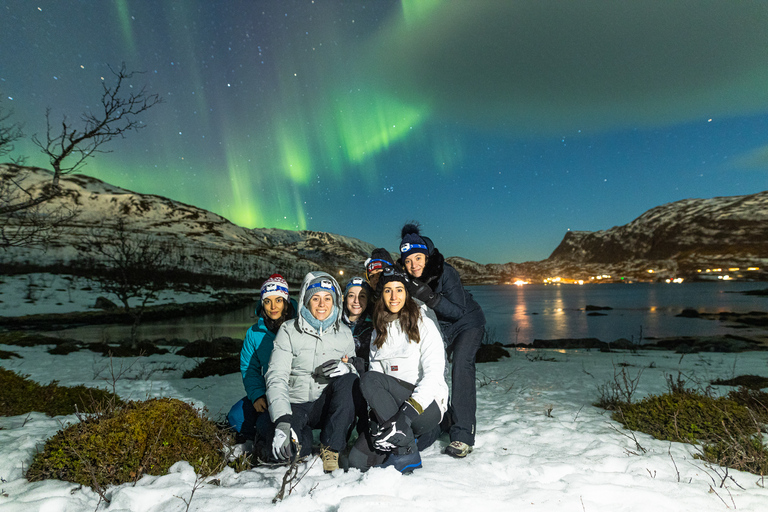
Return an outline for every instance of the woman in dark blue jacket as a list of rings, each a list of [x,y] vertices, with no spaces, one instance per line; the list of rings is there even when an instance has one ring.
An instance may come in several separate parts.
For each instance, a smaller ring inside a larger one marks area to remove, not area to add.
[[[464,457],[470,453],[474,444],[476,427],[476,411],[475,358],[482,341],[485,325],[485,317],[479,305],[462,285],[460,277],[455,268],[448,264],[429,238],[421,236],[419,228],[416,224],[407,224],[402,228],[399,264],[403,266],[411,279],[407,283],[409,293],[426,304],[437,316],[448,353],[452,355],[451,390],[449,413],[451,443],[446,449],[446,453],[455,457]]]

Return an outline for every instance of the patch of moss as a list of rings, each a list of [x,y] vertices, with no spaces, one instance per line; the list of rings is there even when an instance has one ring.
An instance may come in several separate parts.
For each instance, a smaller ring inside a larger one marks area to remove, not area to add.
[[[31,482],[52,478],[70,481],[95,488],[137,481],[143,474],[164,475],[173,464],[183,460],[189,462],[198,473],[209,474],[224,466],[223,444],[226,434],[189,404],[175,399],[153,399],[142,402],[132,402],[107,414],[92,418],[66,428],[47,441],[42,452],[36,455],[27,473],[27,477]]]
[[[106,404],[114,405],[121,403],[120,399],[112,393],[96,388],[91,388],[81,385],[72,387],[60,386],[55,380],[46,385],[42,385],[14,372],[0,367],[0,416],[15,416],[34,411],[42,412],[50,416],[74,414],[76,412],[89,413],[98,412],[104,409]]]
[[[207,358],[191,370],[185,371],[182,378],[186,379],[191,378],[203,378],[215,375],[226,375],[240,372],[240,360],[239,356],[229,356],[222,358]]]
[[[732,400],[723,397],[715,398],[703,395],[696,392],[677,393],[649,396],[635,404],[621,404],[612,415],[613,419],[620,422],[630,429],[647,433],[658,439],[681,442],[716,441],[736,430],[754,434],[760,432],[748,409]]]

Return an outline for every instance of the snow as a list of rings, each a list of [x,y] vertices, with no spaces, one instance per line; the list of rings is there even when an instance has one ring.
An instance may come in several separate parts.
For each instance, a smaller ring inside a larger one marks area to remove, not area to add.
[[[300,474],[307,472],[297,487],[280,503],[273,505],[285,468],[261,467],[237,474],[230,468],[208,479],[195,490],[188,509],[201,511],[276,510],[375,512],[417,508],[421,511],[511,510],[580,511],[641,511],[768,510],[768,494],[760,476],[729,470],[733,478],[720,485],[724,470],[694,459],[694,446],[657,440],[637,432],[643,453],[610,414],[591,405],[597,397],[596,386],[610,380],[617,365],[626,363],[632,376],[643,368],[638,394],[665,392],[665,375],[677,376],[679,370],[696,385],[706,385],[711,379],[746,374],[765,375],[768,355],[761,353],[679,355],[667,352],[605,353],[586,351],[512,351],[510,359],[478,365],[478,431],[474,452],[461,461],[441,453],[449,441],[444,437],[422,454],[424,468],[407,477],[392,469],[323,473],[319,459],[302,464]],[[187,462],[177,463],[166,477],[145,476],[139,482],[108,488],[109,504],[100,503],[97,493],[70,483],[55,481],[29,483],[22,477],[35,452],[60,426],[76,420],[74,416],[51,418],[35,413],[0,420],[0,508],[3,512],[104,510],[113,511],[183,511],[196,483],[196,476]],[[174,397],[208,408],[211,417],[220,417],[244,394],[240,374],[185,380],[180,375],[196,361],[172,354],[113,361],[126,374],[114,384],[122,398]],[[109,359],[83,351],[64,356],[49,355],[44,348],[0,345],[0,349],[16,352],[22,359],[0,360],[0,364],[45,384],[55,378],[65,385],[83,384],[111,389]],[[220,485],[209,483],[215,477]]]
[[[123,306],[115,295],[101,292],[98,282],[81,276],[45,273],[41,272],[0,277],[0,316],[12,317],[36,314],[48,314],[93,311],[97,297],[102,296],[114,302],[119,308]],[[208,288],[199,292],[189,292],[166,290],[159,292],[157,300],[148,303],[148,305],[159,305],[173,303],[204,302],[217,300],[210,295],[215,292],[227,291],[220,288],[215,289]],[[139,303],[140,299],[132,299],[128,301],[132,307]],[[243,292],[242,288],[236,291]]]

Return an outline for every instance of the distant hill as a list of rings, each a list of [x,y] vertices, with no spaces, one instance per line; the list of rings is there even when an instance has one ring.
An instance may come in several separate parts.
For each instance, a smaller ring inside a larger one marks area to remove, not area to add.
[[[77,266],[81,258],[74,246],[82,237],[103,225],[108,227],[119,215],[124,217],[127,230],[134,233],[158,235],[162,240],[176,242],[183,254],[180,264],[181,269],[196,274],[225,277],[240,281],[252,280],[258,283],[274,271],[279,271],[293,284],[298,284],[308,271],[322,269],[338,277],[340,269],[347,276],[361,274],[364,262],[375,246],[354,238],[322,232],[243,228],[212,212],[160,196],[133,192],[85,175],[70,175],[62,178],[61,183],[67,197],[78,205],[79,213],[63,235],[45,250],[29,248],[13,248],[0,256],[1,264],[46,267],[62,267]],[[19,171],[25,186],[37,190],[50,180],[51,172],[37,168],[16,168],[12,166],[0,166],[2,172]],[[49,207],[56,206],[57,198]]]
[[[558,276],[589,280],[590,277],[610,275],[609,279],[652,280],[680,277],[691,279],[715,279],[724,276],[766,280],[765,268],[768,264],[768,191],[750,195],[682,200],[653,208],[628,224],[596,232],[580,231],[568,231],[559,245],[546,260],[521,264],[481,265],[459,258],[450,259],[451,263],[463,270],[463,278],[470,282],[505,282],[517,277],[542,278]]]

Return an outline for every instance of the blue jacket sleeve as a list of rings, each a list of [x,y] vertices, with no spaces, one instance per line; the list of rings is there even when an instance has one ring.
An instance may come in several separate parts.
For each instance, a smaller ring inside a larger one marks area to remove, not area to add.
[[[265,376],[273,346],[274,335],[264,326],[260,323],[251,327],[247,332],[240,355],[240,368],[246,393],[248,397],[252,402],[266,394]]]
[[[467,313],[469,304],[468,305],[466,292],[463,287],[458,272],[451,266],[445,265],[441,279],[441,286],[438,291],[442,297],[440,301],[434,309],[435,312],[441,320],[445,320],[453,322],[459,320]]]

